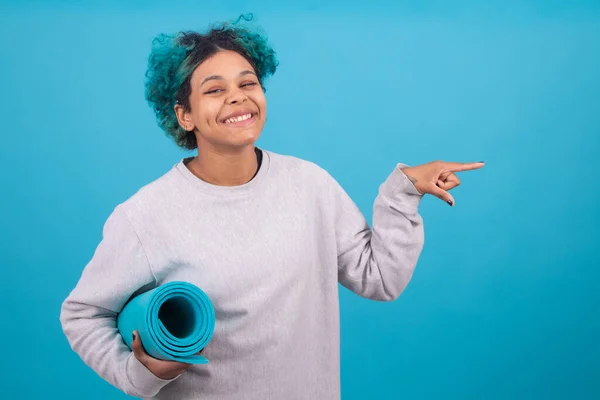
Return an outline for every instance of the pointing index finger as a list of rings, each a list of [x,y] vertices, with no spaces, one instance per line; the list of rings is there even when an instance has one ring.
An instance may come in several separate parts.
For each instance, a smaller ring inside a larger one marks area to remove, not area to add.
[[[444,163],[444,167],[450,171],[454,172],[458,172],[470,170],[478,169],[484,166],[484,161],[479,161],[481,162],[462,163],[456,162],[448,162]]]

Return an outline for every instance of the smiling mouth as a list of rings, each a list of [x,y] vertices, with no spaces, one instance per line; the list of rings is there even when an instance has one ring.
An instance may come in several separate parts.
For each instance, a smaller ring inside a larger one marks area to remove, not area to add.
[[[252,121],[256,118],[254,113],[248,113],[246,114],[226,119],[223,122],[228,125],[243,125]]]

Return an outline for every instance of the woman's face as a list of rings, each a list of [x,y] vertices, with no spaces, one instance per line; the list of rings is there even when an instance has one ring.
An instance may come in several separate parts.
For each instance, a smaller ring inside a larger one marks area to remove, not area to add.
[[[253,68],[245,58],[233,51],[223,50],[208,58],[197,67],[191,77],[191,94],[189,99],[191,110],[185,111],[182,106],[176,104],[175,109],[179,122],[184,129],[194,130],[198,141],[198,147],[204,146],[219,151],[235,150],[253,144],[259,137],[266,119],[266,101],[263,90]]]

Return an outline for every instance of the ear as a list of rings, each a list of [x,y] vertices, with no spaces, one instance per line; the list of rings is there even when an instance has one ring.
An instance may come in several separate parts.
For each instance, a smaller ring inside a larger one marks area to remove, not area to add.
[[[190,112],[186,111],[184,107],[180,104],[175,104],[174,109],[176,115],[179,123],[182,128],[187,131],[193,131],[195,127],[192,121],[191,114]]]

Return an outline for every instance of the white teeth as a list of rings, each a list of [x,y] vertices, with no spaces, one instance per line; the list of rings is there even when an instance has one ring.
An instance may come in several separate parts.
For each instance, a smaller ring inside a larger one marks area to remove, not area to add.
[[[252,117],[252,114],[247,114],[241,116],[230,118],[225,121],[225,123],[230,123],[243,121],[248,119]]]

